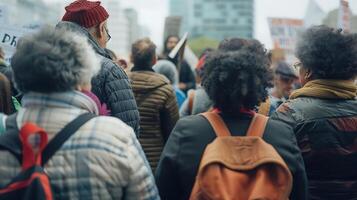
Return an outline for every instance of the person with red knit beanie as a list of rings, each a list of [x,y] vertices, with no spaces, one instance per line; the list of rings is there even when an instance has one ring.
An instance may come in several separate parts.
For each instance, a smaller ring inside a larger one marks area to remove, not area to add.
[[[100,102],[105,103],[108,107],[112,116],[121,120],[132,128],[138,137],[139,133],[139,126],[140,118],[137,106],[129,80],[123,69],[119,67],[116,63],[112,61],[110,55],[105,50],[108,42],[111,38],[108,28],[107,22],[109,15],[106,9],[102,6],[100,1],[77,0],[65,7],[65,13],[62,19],[62,21],[57,24],[56,28],[75,32],[80,35],[87,38],[89,42],[97,54],[101,59],[101,69],[97,75],[92,80],[92,92],[99,98]]]
[[[101,48],[106,48],[106,43],[110,40],[110,36],[108,32],[107,24],[107,20],[109,15],[105,8],[100,5],[102,4],[98,1],[94,2],[85,0],[78,0],[65,7],[66,12],[61,20],[64,21],[73,22],[79,25],[88,29],[90,33],[94,36]]]

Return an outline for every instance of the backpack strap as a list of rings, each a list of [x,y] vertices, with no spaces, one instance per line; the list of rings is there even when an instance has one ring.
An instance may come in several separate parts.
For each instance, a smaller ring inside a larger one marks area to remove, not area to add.
[[[264,101],[266,102],[262,102],[259,107],[258,113],[266,116],[270,116],[269,115],[271,107],[271,102],[269,97]]]
[[[74,134],[78,129],[88,121],[97,116],[91,113],[84,113],[79,116],[71,122],[64,127],[48,144],[45,148],[42,155],[42,165],[48,161],[70,136]],[[0,149],[8,151],[15,156],[19,163],[22,163],[22,144],[19,137],[19,131],[16,124],[16,117],[17,116],[13,117],[15,114],[8,117],[7,121],[12,128],[4,134],[0,135]],[[13,128],[14,125],[17,128]],[[8,124],[6,122],[6,127]]]
[[[48,144],[45,148],[42,155],[42,165],[46,164],[49,159],[55,154],[57,150],[59,150],[69,137],[70,137],[83,125],[91,119],[92,119],[97,116],[96,115],[92,113],[84,113],[79,116],[71,122],[64,127]]]
[[[269,118],[261,114],[256,113],[253,118],[251,122],[246,135],[249,136],[256,136],[261,137],[263,136],[266,125]]]
[[[188,93],[188,104],[189,114],[192,115],[193,108],[193,104],[195,95],[195,91],[194,90],[190,90]]]
[[[231,134],[229,130],[226,125],[222,119],[217,113],[213,112],[205,112],[205,113],[200,114],[208,120],[214,130],[215,134],[216,132],[217,137],[230,136],[231,136]]]

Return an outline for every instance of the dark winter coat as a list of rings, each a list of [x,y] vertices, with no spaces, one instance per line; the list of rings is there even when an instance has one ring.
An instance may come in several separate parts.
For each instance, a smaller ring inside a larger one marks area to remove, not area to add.
[[[216,134],[207,120],[200,115],[186,117],[179,120],[169,138],[162,154],[159,165],[156,172],[156,180],[160,195],[162,199],[179,200],[185,200],[189,198],[203,153],[207,145],[211,143],[216,138]],[[284,160],[290,169],[293,176],[293,188],[290,199],[295,200],[302,200],[307,199],[307,181],[303,161],[299,150],[291,127],[281,122],[274,120],[269,120],[264,134],[263,139],[274,147]],[[243,114],[239,117],[232,117],[221,115],[228,128],[233,136],[244,136],[249,126],[252,116]]]
[[[22,96],[22,94],[15,88],[13,78],[13,72],[11,67],[6,64],[4,60],[0,59],[0,73],[4,74],[9,81],[11,86],[11,95],[17,99],[20,103]]]
[[[293,129],[305,163],[307,176],[309,181],[309,198],[314,200],[321,199],[348,200],[357,198],[357,100],[345,100],[341,99],[331,100],[308,97],[299,97],[284,104],[279,108],[277,113],[274,113],[270,118],[282,121]]]
[[[126,74],[123,69],[114,63],[104,49],[99,46],[98,44],[86,29],[74,23],[68,22],[60,22],[55,28],[64,28],[78,33],[88,38],[89,42],[101,59],[101,68],[98,74],[92,80],[92,92],[99,98],[101,102],[106,104],[111,113],[111,115],[120,119],[125,123],[132,127],[138,136],[139,130],[139,123],[140,121],[139,114],[136,103],[129,80]]]
[[[141,130],[139,140],[153,170],[157,169],[156,168],[165,143],[174,126],[179,118],[178,107],[174,90],[169,81],[163,76],[155,72],[150,69],[142,71],[137,71],[135,66],[132,71],[128,74],[132,82],[132,86],[139,110],[141,120],[140,122]]]
[[[10,82],[12,79],[12,71],[10,67],[6,64],[4,60],[0,59],[0,73],[4,74]]]
[[[181,65],[180,67],[179,74],[179,81],[180,83],[184,83],[186,84],[186,88],[183,89],[183,92],[187,93],[189,89],[195,89],[196,85],[196,81],[194,73],[188,63],[184,60]]]

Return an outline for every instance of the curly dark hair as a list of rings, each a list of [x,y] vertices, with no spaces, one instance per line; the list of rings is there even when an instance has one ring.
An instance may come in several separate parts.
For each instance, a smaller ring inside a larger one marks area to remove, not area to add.
[[[235,51],[240,49],[244,46],[248,44],[249,40],[241,38],[228,38],[221,41],[218,47],[219,50],[224,51]]]
[[[357,74],[357,34],[350,34],[342,33],[341,29],[337,30],[323,25],[319,26],[314,26],[310,28],[303,33],[297,45],[296,51],[296,55],[300,60],[304,67],[310,69],[315,78],[328,79],[353,79]]]
[[[222,51],[216,51],[210,54],[205,64],[205,70],[203,78],[203,86],[208,95],[213,102],[215,107],[219,109],[224,113],[233,115],[237,115],[241,108],[254,109],[258,104],[266,99],[268,95],[267,88],[271,87],[272,73],[269,67],[271,63],[268,52],[261,43],[255,40],[251,40],[248,44],[242,47],[237,51],[228,52]]]

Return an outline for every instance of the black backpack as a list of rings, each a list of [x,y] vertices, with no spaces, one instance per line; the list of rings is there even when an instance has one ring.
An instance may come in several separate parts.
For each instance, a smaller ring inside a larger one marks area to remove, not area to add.
[[[30,123],[25,123],[19,131],[16,125],[16,115],[10,116],[7,122],[11,121],[10,123],[6,123],[6,128],[9,130],[0,136],[0,150],[11,152],[18,160],[22,165],[22,169],[20,173],[12,179],[10,183],[3,187],[0,185],[0,200],[54,200],[48,175],[45,172],[43,167],[47,162],[61,147],[67,139],[71,136],[83,125],[88,121],[97,116],[91,113],[86,113],[81,115],[68,124],[47,144],[47,133],[41,128],[34,124]],[[28,137],[35,134],[38,134],[40,139],[39,149],[37,155],[35,155],[31,146],[28,142]]]

